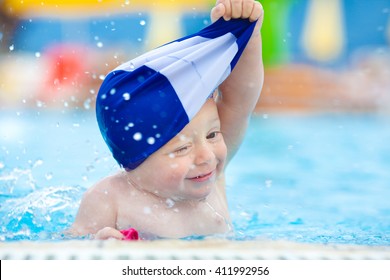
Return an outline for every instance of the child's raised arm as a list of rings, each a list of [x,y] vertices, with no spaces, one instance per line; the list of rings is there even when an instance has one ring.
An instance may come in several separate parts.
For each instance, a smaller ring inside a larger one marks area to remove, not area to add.
[[[220,92],[217,103],[221,124],[221,128],[228,150],[228,160],[230,160],[238,149],[242,141],[248,125],[249,119],[257,103],[263,84],[264,74],[262,58],[262,51],[260,30],[263,20],[263,8],[259,2],[252,0],[218,0],[215,7],[211,11],[211,18],[213,22],[222,16],[226,21],[235,18],[246,18],[252,21],[258,21],[251,38],[246,47],[237,64],[229,76],[219,87]]]

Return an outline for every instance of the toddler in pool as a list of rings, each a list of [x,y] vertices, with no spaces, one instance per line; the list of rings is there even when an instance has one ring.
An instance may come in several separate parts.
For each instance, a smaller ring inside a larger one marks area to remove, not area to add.
[[[137,230],[141,239],[164,238],[179,238],[227,233],[231,230],[231,226],[225,190],[225,169],[242,142],[250,117],[260,95],[264,76],[262,63],[260,30],[263,19],[263,9],[259,2],[252,0],[218,0],[211,12],[212,22],[244,20],[252,25],[246,46],[231,72],[215,90],[205,93],[206,97],[191,118],[183,121],[183,116],[179,114],[180,106],[193,108],[194,99],[183,105],[175,99],[170,98],[164,91],[158,91],[162,103],[155,103],[155,97],[142,99],[140,93],[121,91],[121,103],[109,100],[119,93],[121,86],[139,88],[141,92],[151,90],[149,84],[155,82],[149,69],[139,65],[127,64],[128,69],[135,67],[142,72],[142,82],[139,75],[137,81],[127,80],[124,75],[132,74],[130,70],[125,73],[121,71],[113,72],[105,79],[113,81],[117,86],[103,84],[98,97],[97,111],[99,126],[105,140],[113,153],[114,157],[124,169],[118,173],[103,179],[90,188],[84,195],[74,222],[69,231],[72,236],[90,235],[97,239],[124,239],[124,229],[133,228]],[[151,123],[154,129],[162,131],[150,137],[141,129]],[[119,132],[109,130],[121,121],[126,123],[125,131]],[[140,132],[132,133],[132,138],[126,138],[126,132],[138,126]],[[183,83],[188,90],[198,87],[189,80]],[[125,119],[131,115],[132,121]],[[176,113],[175,118],[169,118]]]

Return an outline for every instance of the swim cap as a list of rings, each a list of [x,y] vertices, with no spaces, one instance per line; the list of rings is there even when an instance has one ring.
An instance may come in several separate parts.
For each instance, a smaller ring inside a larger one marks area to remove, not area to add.
[[[102,84],[96,99],[96,112],[99,128],[104,139],[117,162],[123,167],[130,169],[134,169],[138,166],[149,156],[177,135],[197,113],[210,95],[227,77],[237,62],[251,36],[256,23],[241,19],[226,21],[222,18],[211,25],[192,35],[184,37],[155,49],[119,66],[107,75]]]

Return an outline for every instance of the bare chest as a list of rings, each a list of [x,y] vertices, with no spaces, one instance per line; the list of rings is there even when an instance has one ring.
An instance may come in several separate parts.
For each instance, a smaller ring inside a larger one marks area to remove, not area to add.
[[[188,203],[189,204],[177,203],[169,199],[153,203],[139,199],[134,203],[126,205],[122,205],[121,210],[118,214],[117,219],[117,228],[122,229],[132,227],[136,229],[140,232],[148,233],[154,236],[169,238],[179,238],[197,235],[208,235],[225,233],[231,230],[230,218],[226,201],[222,199],[215,199],[211,197],[207,199],[194,204]]]

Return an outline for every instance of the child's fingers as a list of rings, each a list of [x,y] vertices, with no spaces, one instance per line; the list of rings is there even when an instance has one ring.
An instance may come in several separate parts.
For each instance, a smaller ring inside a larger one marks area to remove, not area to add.
[[[262,6],[259,2],[252,0],[217,0],[216,5],[211,11],[211,19],[213,23],[221,17],[222,17],[227,21],[233,18],[247,18],[252,22],[257,20],[263,16],[263,10]]]
[[[242,14],[243,2],[242,0],[230,0],[225,2],[231,2],[231,17],[234,18],[241,18]]]
[[[223,17],[226,21],[230,20],[232,17],[232,6],[230,1],[232,0],[219,0],[218,2],[222,3],[224,5],[225,11]]]
[[[249,20],[253,22],[259,19],[262,21],[263,19],[263,13],[264,13],[262,5],[258,2],[254,2],[254,5],[250,17],[249,15]]]
[[[242,18],[249,18],[252,13],[252,12],[254,8],[254,4],[253,0],[244,0],[242,4]]]
[[[117,230],[113,228],[109,227],[105,227],[97,232],[94,237],[95,239],[104,240],[111,238],[120,239],[122,239],[123,238],[123,234],[122,234]]]
[[[225,11],[225,7],[222,3],[218,3],[213,9],[212,7],[211,14],[211,21],[214,22],[216,21],[224,15]]]

